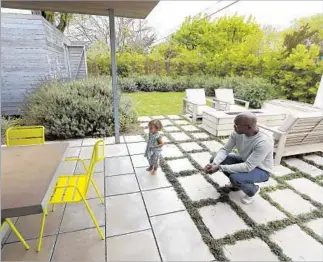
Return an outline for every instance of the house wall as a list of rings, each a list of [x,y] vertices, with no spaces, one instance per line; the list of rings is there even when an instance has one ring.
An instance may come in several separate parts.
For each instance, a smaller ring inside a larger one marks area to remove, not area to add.
[[[42,81],[50,79],[75,78],[83,78],[87,76],[86,63],[85,55],[81,56],[80,48],[73,48],[69,39],[47,21],[40,15],[9,14],[1,13],[1,79],[2,83],[1,96],[1,115],[19,115],[24,106],[24,100],[27,94],[37,89]],[[79,72],[75,72],[76,68],[80,68]],[[82,63],[78,66],[80,59]],[[73,69],[74,73],[70,71]]]
[[[21,104],[26,94],[33,89],[42,78],[48,77],[49,70],[48,59],[46,49],[46,38],[42,19],[39,16],[27,15],[5,14],[1,13],[1,74],[2,85],[1,94],[1,106],[2,114],[18,114],[17,109]]]

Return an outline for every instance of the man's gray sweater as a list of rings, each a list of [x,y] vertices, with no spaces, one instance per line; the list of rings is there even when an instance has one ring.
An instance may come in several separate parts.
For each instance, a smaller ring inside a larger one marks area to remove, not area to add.
[[[228,141],[224,147],[218,152],[213,162],[215,164],[220,166],[220,170],[224,172],[231,173],[243,173],[251,171],[257,167],[261,169],[266,171],[271,172],[273,167],[273,148],[274,144],[273,139],[271,135],[261,130],[259,130],[257,134],[249,137],[243,134],[238,134],[235,132],[232,133]],[[238,150],[239,154],[244,162],[236,164],[228,165],[221,165],[227,156],[236,147]]]

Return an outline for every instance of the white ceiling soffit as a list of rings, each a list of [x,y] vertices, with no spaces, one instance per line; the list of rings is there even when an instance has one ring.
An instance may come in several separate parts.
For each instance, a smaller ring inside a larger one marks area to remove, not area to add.
[[[129,1],[121,1],[123,0],[115,1],[104,0],[88,1],[79,1],[74,0],[70,1],[52,1],[48,0],[36,1],[21,0],[16,1],[10,0],[1,0],[1,7],[6,8],[20,9],[31,10],[41,10],[58,12],[75,13],[95,15],[108,15],[108,10],[114,8],[115,16],[142,19],[146,18],[148,15],[158,3],[158,0],[149,0],[139,1],[135,0]]]

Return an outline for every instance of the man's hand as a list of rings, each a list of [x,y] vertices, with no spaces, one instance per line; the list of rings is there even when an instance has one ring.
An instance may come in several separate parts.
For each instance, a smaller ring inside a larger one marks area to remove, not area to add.
[[[219,170],[219,166],[218,166],[214,164],[210,164],[206,165],[203,169],[203,171],[207,173],[212,174],[218,171]]]

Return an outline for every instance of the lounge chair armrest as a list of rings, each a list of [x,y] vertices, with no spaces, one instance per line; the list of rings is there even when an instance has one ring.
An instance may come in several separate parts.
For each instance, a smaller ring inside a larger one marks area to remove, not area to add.
[[[84,160],[85,159],[78,158],[68,157],[70,158],[66,158],[65,161],[67,162],[71,162],[78,161],[76,162],[80,161],[82,163],[83,167],[87,173],[88,171],[88,169]]]
[[[245,104],[245,108],[247,108],[248,110],[249,106],[249,101],[245,101],[245,100],[234,98],[234,100],[239,102]]]
[[[214,100],[210,99],[206,99],[206,101],[211,103],[211,104],[214,109],[216,102]]]
[[[216,103],[221,104],[230,105],[230,102],[225,101],[214,98],[213,97],[213,102]]]
[[[240,99],[234,98],[234,100],[242,103],[250,103],[248,101]]]
[[[230,102],[220,100],[216,98],[213,98],[214,108],[219,109],[217,110],[221,110],[220,106],[222,106],[220,105],[224,106],[226,111],[229,111],[230,109]],[[218,105],[218,108],[216,108],[216,105]]]

